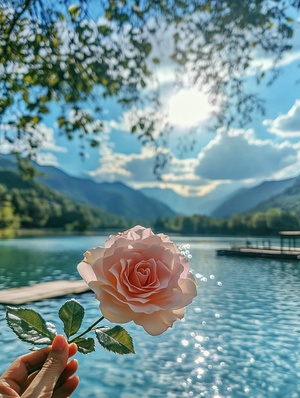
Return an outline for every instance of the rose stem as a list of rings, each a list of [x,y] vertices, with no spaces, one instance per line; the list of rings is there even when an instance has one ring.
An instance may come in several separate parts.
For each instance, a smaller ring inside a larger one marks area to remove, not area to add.
[[[71,340],[68,342],[71,343],[75,341],[75,340],[81,337],[93,329],[94,325],[95,326],[104,319],[104,316],[101,316],[99,319],[90,326],[83,332],[77,336],[75,337]]]

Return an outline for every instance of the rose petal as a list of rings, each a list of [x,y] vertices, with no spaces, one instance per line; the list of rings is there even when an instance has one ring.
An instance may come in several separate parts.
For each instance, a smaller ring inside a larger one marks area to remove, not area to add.
[[[100,258],[104,255],[105,249],[101,247],[98,247],[90,249],[84,253],[84,261],[88,262],[91,266],[98,258]]]
[[[156,336],[161,334],[173,325],[174,322],[180,319],[184,316],[184,311],[179,312],[165,311],[158,311],[151,314],[143,314],[138,317],[134,320],[135,323],[142,326],[150,335]]]
[[[129,322],[134,319],[137,315],[132,311],[128,305],[123,304],[108,293],[102,289],[101,283],[96,281],[92,281],[94,282],[90,282],[89,287],[95,292],[96,296],[100,302],[100,309],[103,315],[108,321],[118,323],[125,323]]]
[[[197,285],[193,279],[180,279],[179,281],[179,285],[182,292],[180,304],[176,307],[172,307],[178,309],[181,307],[185,307],[191,303],[193,299],[197,296],[197,291],[196,287]]]
[[[87,263],[83,261],[78,264],[77,269],[80,275],[85,281],[88,285],[89,283],[89,282],[93,280],[97,280],[97,278],[94,272],[92,267]]]

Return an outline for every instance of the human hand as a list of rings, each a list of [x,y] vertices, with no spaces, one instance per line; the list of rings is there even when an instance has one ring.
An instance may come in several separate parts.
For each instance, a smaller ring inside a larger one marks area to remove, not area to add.
[[[77,351],[77,347],[74,343],[69,345],[63,336],[57,335],[53,341],[52,346],[27,354],[16,359],[0,378],[0,398],[65,398],[70,396],[78,386],[79,380],[78,376],[72,377],[78,368],[78,362],[74,359],[68,362],[68,358],[72,357]]]

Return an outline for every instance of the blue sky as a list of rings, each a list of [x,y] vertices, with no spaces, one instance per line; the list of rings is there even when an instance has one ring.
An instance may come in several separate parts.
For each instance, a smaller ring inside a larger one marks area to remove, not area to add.
[[[256,88],[266,103],[266,116],[255,115],[252,123],[244,129],[236,129],[232,128],[229,132],[222,128],[212,133],[207,127],[214,107],[208,103],[207,96],[191,86],[178,91],[175,87],[176,78],[170,64],[166,62],[157,67],[157,74],[160,84],[163,105],[161,111],[173,127],[168,146],[162,150],[172,153],[173,158],[163,171],[163,181],[158,181],[153,174],[154,154],[153,149],[141,145],[136,136],[132,135],[129,130],[129,121],[138,112],[136,108],[124,110],[113,98],[105,101],[105,131],[101,136],[99,149],[86,147],[87,156],[84,161],[79,155],[79,140],[69,141],[60,135],[54,120],[55,110],[43,122],[40,127],[47,138],[43,143],[43,147],[38,156],[39,163],[53,165],[62,169],[70,175],[93,178],[97,181],[122,181],[133,188],[154,187],[169,188],[184,196],[202,196],[223,188],[228,191],[242,185],[255,185],[265,180],[292,178],[300,174],[300,84],[296,83],[299,75],[300,49],[299,44],[292,52],[284,57],[280,64],[280,76],[270,88],[263,82]],[[177,148],[178,142],[188,142],[189,127],[193,127],[196,143],[192,150],[183,153]],[[261,58],[254,61],[268,73],[271,60]],[[249,71],[249,82],[253,80]]]

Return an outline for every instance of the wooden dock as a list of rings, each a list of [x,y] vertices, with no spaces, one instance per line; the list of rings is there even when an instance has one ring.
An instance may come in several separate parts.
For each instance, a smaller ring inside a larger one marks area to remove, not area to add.
[[[275,259],[296,260],[300,260],[300,248],[298,244],[297,246],[297,241],[300,237],[300,231],[279,231],[280,242],[280,246],[276,247],[271,247],[271,240],[266,238],[262,240],[263,245],[252,245],[248,238],[246,242],[246,245],[241,247],[239,246],[233,245],[228,249],[218,249],[216,252],[217,255],[222,256],[237,256],[252,257],[271,258]],[[284,245],[285,241],[289,244]]]
[[[70,294],[80,294],[86,292],[90,290],[85,281],[81,280],[76,280],[72,281],[66,280],[61,280],[57,281],[45,282],[23,287],[0,290],[0,304],[13,305],[18,305],[40,300],[61,297]]]
[[[296,260],[300,261],[300,250],[281,250],[280,248],[246,247],[232,247],[229,249],[217,249],[217,255],[222,256],[236,256],[251,257],[270,258],[277,259]]]

